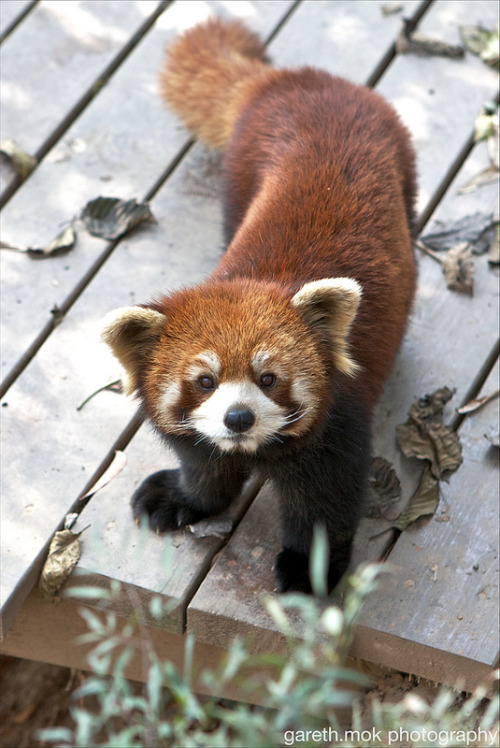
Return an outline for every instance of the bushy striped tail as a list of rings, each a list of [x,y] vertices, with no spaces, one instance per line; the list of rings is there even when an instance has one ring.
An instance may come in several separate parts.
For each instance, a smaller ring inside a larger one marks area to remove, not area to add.
[[[261,40],[240,22],[212,19],[190,29],[178,38],[168,49],[165,64],[160,73],[161,96],[170,108],[179,115],[185,125],[200,139],[214,148],[223,147],[231,137],[236,119],[251,95],[256,83],[271,71]]]

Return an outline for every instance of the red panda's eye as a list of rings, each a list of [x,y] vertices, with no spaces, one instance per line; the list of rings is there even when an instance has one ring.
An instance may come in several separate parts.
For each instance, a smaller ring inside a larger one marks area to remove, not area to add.
[[[268,373],[261,375],[259,385],[263,388],[269,388],[271,387],[275,384],[276,380],[275,374]]]
[[[201,389],[207,391],[215,389],[215,382],[209,375],[203,375],[198,378],[198,384]]]

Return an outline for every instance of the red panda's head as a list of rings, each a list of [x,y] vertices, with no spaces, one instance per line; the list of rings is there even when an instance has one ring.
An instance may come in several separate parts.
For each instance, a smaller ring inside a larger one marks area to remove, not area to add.
[[[148,307],[130,307],[116,311],[105,322],[103,338],[125,369],[127,391],[138,390],[147,412],[162,433],[175,435],[190,434],[227,452],[241,451],[251,453],[285,435],[300,436],[310,431],[323,415],[330,396],[330,378],[334,368],[352,376],[358,368],[348,354],[347,337],[359,303],[361,290],[356,281],[345,278],[310,281],[294,294],[287,293],[277,284],[252,281],[213,282],[175,293]]]

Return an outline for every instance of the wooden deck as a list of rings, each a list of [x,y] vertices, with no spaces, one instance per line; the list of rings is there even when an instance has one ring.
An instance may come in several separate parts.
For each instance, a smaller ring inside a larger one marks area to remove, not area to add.
[[[156,78],[165,45],[181,30],[212,14],[240,16],[266,39],[276,66],[316,65],[360,83],[370,83],[395,106],[413,134],[418,153],[420,226],[498,209],[498,182],[461,195],[459,188],[488,165],[486,143],[472,144],[473,125],[483,103],[498,96],[498,75],[468,52],[462,60],[394,54],[402,14],[382,15],[379,0],[235,2],[202,1],[82,2],[1,0],[2,138],[13,138],[40,163],[22,185],[8,165],[1,173],[2,241],[44,247],[95,196],[148,199],[158,222],[112,243],[79,231],[75,249],[66,255],[36,261],[22,253],[2,251],[2,542],[1,555],[3,652],[19,656],[82,668],[85,648],[74,646],[73,637],[84,628],[74,603],[64,599],[56,604],[42,599],[35,585],[51,538],[68,512],[80,510],[79,498],[109,464],[116,448],[126,451],[127,467],[82,510],[76,529],[91,525],[82,537],[83,553],[72,578],[82,576],[104,586],[113,578],[125,585],[118,612],[126,617],[136,603],[160,594],[173,603],[161,627],[152,620],[148,629],[159,651],[175,661],[181,657],[185,629],[196,632],[199,661],[216,662],[236,634],[251,634],[257,648],[279,649],[282,640],[262,604],[260,592],[273,590],[271,566],[280,541],[275,503],[270,488],[251,485],[230,512],[230,537],[197,537],[188,531],[143,537],[132,521],[128,505],[131,492],[146,475],[173,462],[136,415],[136,403],[112,392],[102,392],[77,411],[83,398],[119,373],[115,362],[99,340],[99,320],[113,308],[150,299],[155,293],[199,281],[213,269],[222,251],[218,160],[190,137],[158,100]],[[366,606],[355,635],[352,656],[453,685],[460,679],[471,688],[496,664],[498,656],[498,452],[483,436],[499,423],[498,398],[459,423],[454,409],[475,395],[498,390],[498,272],[484,256],[476,256],[474,297],[448,291],[438,262],[419,256],[419,289],[410,328],[378,410],[374,428],[374,452],[394,464],[404,491],[393,517],[405,506],[418,484],[422,465],[403,457],[395,443],[395,430],[416,398],[445,385],[457,391],[445,411],[445,422],[454,423],[463,445],[464,463],[443,487],[437,514],[403,531],[389,554],[392,572]],[[496,0],[404,0],[404,15],[415,20],[420,32],[458,44],[460,24],[498,24]],[[366,519],[359,533],[355,561],[384,556],[393,536],[386,520]],[[132,675],[141,677],[140,663],[134,663]]]

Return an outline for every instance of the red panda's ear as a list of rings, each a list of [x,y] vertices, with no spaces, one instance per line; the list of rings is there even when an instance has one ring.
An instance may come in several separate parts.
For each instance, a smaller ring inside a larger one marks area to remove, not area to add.
[[[355,317],[362,294],[361,286],[355,280],[348,278],[330,278],[307,283],[293,296],[291,302],[311,327],[320,326],[327,330],[332,342],[332,350],[336,367],[345,374],[352,376],[356,374],[359,368],[355,361],[349,355],[347,340],[350,328]]]
[[[126,378],[123,386],[129,395],[137,389],[139,382],[138,372],[144,365],[144,356],[158,340],[162,329],[165,325],[166,317],[162,314],[152,309],[139,307],[126,307],[115,310],[105,317],[101,335],[102,339],[110,348],[125,370]]]

